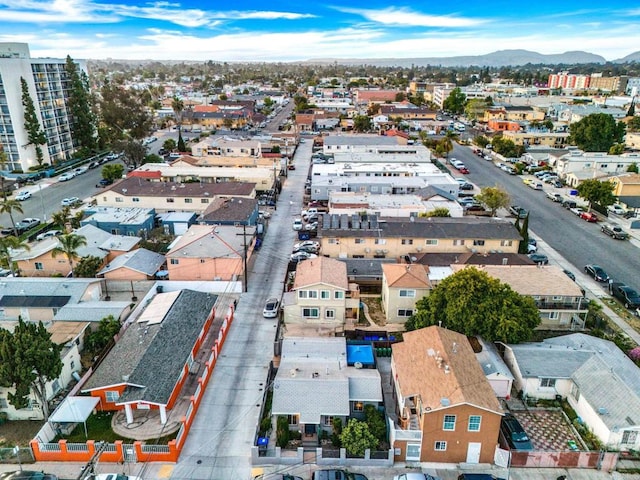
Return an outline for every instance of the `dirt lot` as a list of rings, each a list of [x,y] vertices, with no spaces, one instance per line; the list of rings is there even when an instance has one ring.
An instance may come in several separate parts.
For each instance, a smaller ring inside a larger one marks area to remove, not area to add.
[[[0,447],[12,447],[16,445],[28,447],[29,441],[33,438],[43,425],[43,421],[10,421],[0,426]]]
[[[375,324],[383,327],[386,323],[386,319],[381,307],[380,297],[361,297],[361,301],[367,305],[369,315]]]

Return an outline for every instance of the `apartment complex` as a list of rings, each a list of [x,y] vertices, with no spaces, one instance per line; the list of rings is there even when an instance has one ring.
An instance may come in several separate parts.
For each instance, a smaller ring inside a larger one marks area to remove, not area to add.
[[[29,167],[37,164],[36,159],[35,147],[29,143],[24,125],[24,108],[22,104],[21,78],[25,79],[39,120],[48,142],[42,147],[45,163],[54,163],[68,158],[74,150],[68,107],[68,83],[64,59],[38,58],[31,58],[28,45],[23,43],[0,43],[0,146],[7,156],[7,170],[21,169],[26,172]],[[80,68],[86,71],[86,67],[82,62],[78,62]]]

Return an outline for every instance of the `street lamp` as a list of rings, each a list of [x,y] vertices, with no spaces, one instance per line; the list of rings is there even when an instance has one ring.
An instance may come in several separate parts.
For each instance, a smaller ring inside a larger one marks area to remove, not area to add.
[[[42,185],[40,184],[38,184],[40,197],[42,210],[43,218],[43,223],[46,223],[46,214],[43,197],[42,190]]]

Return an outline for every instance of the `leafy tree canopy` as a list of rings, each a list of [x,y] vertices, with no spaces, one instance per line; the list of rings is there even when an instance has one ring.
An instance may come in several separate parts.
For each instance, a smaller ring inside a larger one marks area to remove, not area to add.
[[[614,204],[616,202],[616,198],[613,193],[614,187],[613,183],[609,181],[600,181],[596,179],[588,179],[579,184],[577,188],[578,194],[579,196],[589,202],[589,208],[591,208],[591,204],[596,203],[604,207]]]
[[[354,117],[354,124],[353,129],[357,132],[366,132],[371,130],[371,121],[369,117],[365,115],[359,115]]]
[[[121,164],[117,164],[108,164],[103,167],[101,172],[104,179],[115,181],[121,178],[124,172],[124,166]]]
[[[116,334],[120,331],[121,325],[120,321],[111,315],[102,318],[98,324],[97,328],[94,330],[88,330],[86,335],[85,344],[88,351],[92,354],[98,354],[108,345]]]
[[[455,114],[463,114],[466,102],[466,96],[459,87],[455,87],[451,92],[448,97],[444,100],[443,104],[443,108],[448,111]]]
[[[97,272],[102,268],[103,260],[98,257],[94,256],[88,256],[80,259],[75,267],[74,272],[74,277],[81,278],[95,278]]]
[[[476,195],[476,199],[485,205],[491,211],[491,216],[495,216],[498,209],[501,208],[506,208],[510,203],[510,198],[507,192],[496,185],[495,187],[482,187],[480,194]]]
[[[636,132],[640,131],[640,116],[637,116],[630,119],[627,124],[627,131],[630,132]]]
[[[47,144],[47,138],[43,130],[36,112],[33,100],[30,95],[28,85],[26,81],[23,77],[20,77],[22,98],[22,104],[24,108],[24,127],[27,133],[27,137],[28,141],[27,145],[31,145],[35,147],[36,155],[36,160],[38,165],[42,165],[44,158],[42,148],[41,146]]]
[[[375,435],[371,433],[368,424],[353,418],[351,418],[343,429],[340,438],[342,445],[350,455],[362,457],[367,449],[374,449],[378,446],[379,442]]]
[[[604,113],[598,113],[586,116],[581,120],[570,125],[570,131],[569,142],[577,146],[584,151],[595,152],[608,152],[611,147],[616,143],[622,143],[625,130],[624,123],[616,121],[611,115]]]
[[[493,138],[492,143],[492,147],[495,152],[505,157],[510,158],[517,158],[521,156],[525,151],[524,147],[520,145],[516,145],[512,140],[504,138],[500,135]]]
[[[513,291],[510,286],[473,267],[468,267],[446,278],[432,290],[429,296],[423,298],[416,303],[416,313],[404,324],[409,331],[441,323],[444,327],[469,336],[479,335],[489,341],[502,341],[508,343],[517,343],[529,340],[535,327],[540,323],[540,317],[534,301],[531,297],[521,295]]]

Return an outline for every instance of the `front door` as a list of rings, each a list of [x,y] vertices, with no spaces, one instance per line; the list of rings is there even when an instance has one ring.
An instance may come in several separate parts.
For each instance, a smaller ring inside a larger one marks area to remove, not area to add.
[[[466,463],[475,464],[479,463],[480,459],[481,443],[474,442],[470,442],[468,445]]]

